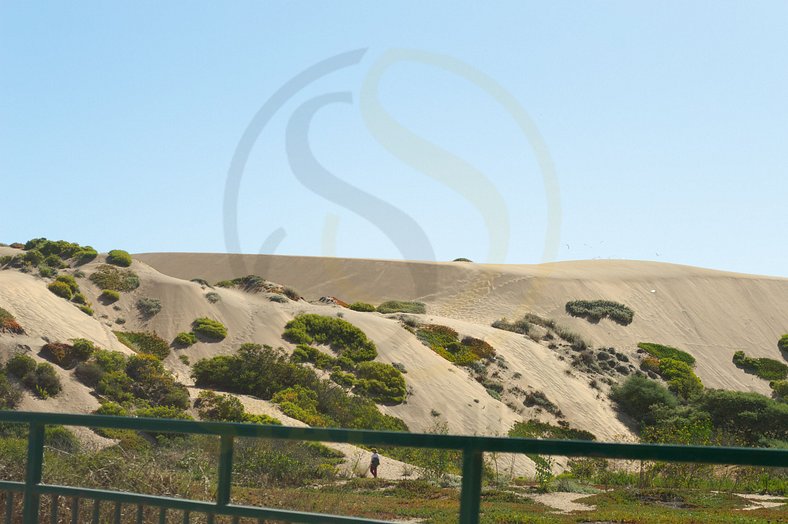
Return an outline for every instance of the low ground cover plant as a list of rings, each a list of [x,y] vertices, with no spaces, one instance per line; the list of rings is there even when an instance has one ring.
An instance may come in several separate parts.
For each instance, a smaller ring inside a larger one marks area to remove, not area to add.
[[[8,311],[0,306],[0,333],[24,334],[24,330],[14,316]]]
[[[119,341],[137,353],[152,355],[159,359],[165,359],[170,353],[169,344],[154,332],[131,332],[115,331],[114,333]]]
[[[128,292],[138,288],[140,284],[139,275],[128,269],[121,269],[112,265],[102,264],[96,270],[90,277],[90,280],[100,288],[106,290],[111,290],[121,292]]]
[[[6,366],[6,372],[20,380],[26,387],[38,396],[45,399],[55,395],[61,391],[62,385],[57,373],[51,364],[47,363],[37,363],[32,357],[22,354],[17,354],[10,358]]]
[[[195,320],[192,324],[192,331],[196,336],[198,338],[211,342],[215,342],[223,340],[227,335],[227,328],[220,322],[206,317],[202,317]]]
[[[788,376],[788,365],[773,359],[748,357],[743,351],[738,351],[734,353],[732,361],[738,367],[761,378],[768,380],[785,380]]]
[[[784,334],[779,340],[778,343],[778,349],[785,354],[788,354],[788,334]]]
[[[362,312],[372,312],[376,311],[375,306],[371,304],[363,302],[354,302],[347,307],[352,310]]]
[[[416,329],[416,336],[428,347],[450,362],[463,366],[469,366],[480,360],[491,360],[495,355],[495,349],[484,341],[471,337],[465,337],[461,340],[455,330],[446,326],[430,324],[421,326]]]
[[[123,250],[116,249],[109,251],[106,261],[110,264],[121,267],[129,267],[132,263],[132,259],[129,253]]]
[[[515,423],[508,433],[508,437],[525,438],[539,438],[594,441],[597,438],[590,432],[570,427],[568,424],[558,425],[554,425],[534,419]]]
[[[565,308],[566,312],[573,316],[584,318],[594,323],[598,322],[604,318],[608,318],[622,325],[627,325],[632,322],[634,315],[634,311],[626,305],[617,302],[606,300],[578,300],[565,303]]]
[[[341,357],[345,357],[355,362],[359,362],[367,360],[373,360],[377,355],[376,344],[367,338],[366,334],[354,325],[340,318],[313,314],[302,314],[286,324],[283,339],[296,344],[310,344],[327,345]]]
[[[377,307],[377,311],[384,314],[393,313],[426,314],[426,306],[423,302],[409,301],[398,301],[394,300],[392,301],[387,301],[381,304]]]
[[[653,343],[640,342],[637,346],[649,354],[657,358],[657,359],[668,358],[684,362],[689,365],[695,365],[695,358],[688,353],[679,349],[669,346]]]
[[[138,310],[145,318],[151,318],[159,313],[162,309],[162,305],[160,300],[155,298],[144,297],[137,300],[136,306]]]
[[[104,289],[100,295],[99,300],[106,304],[112,304],[116,302],[120,299],[120,294],[117,290]]]
[[[190,332],[181,332],[176,336],[174,340],[174,344],[181,347],[188,347],[194,345],[198,340],[195,334]]]

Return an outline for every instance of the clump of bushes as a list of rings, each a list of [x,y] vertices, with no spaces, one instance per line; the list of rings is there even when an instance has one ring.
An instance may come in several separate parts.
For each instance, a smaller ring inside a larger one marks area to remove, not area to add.
[[[296,344],[326,344],[341,357],[345,357],[355,362],[373,360],[377,355],[376,346],[361,330],[352,324],[340,318],[311,314],[302,314],[286,324],[282,338]]]
[[[207,287],[211,288],[214,286],[211,286],[207,280],[200,278],[194,278],[190,280],[190,281],[198,284],[203,287]]]
[[[321,426],[406,431],[407,427],[400,419],[382,414],[372,400],[351,395],[328,380],[320,379],[314,370],[290,361],[283,350],[255,344],[243,344],[235,355],[226,355],[201,360],[193,366],[192,371],[197,387],[205,387],[252,395],[268,400],[281,393],[277,398],[285,413],[307,423]]]
[[[351,310],[355,311],[364,312],[372,312],[376,311],[376,307],[371,304],[363,302],[354,302],[348,306]]]
[[[355,369],[356,377],[353,390],[358,394],[369,398],[376,402],[388,404],[399,404],[404,402],[407,391],[405,381],[401,373],[391,365],[372,361],[360,362]]]
[[[18,354],[12,357],[8,362],[6,366],[6,371],[17,378],[29,389],[39,397],[45,399],[55,395],[61,391],[62,385],[55,369],[48,363],[37,363],[34,359],[26,355]]]
[[[543,409],[549,413],[556,415],[561,414],[560,409],[553,402],[549,400],[544,392],[536,390],[537,391],[529,391],[525,396],[523,403],[527,407],[535,407]]]
[[[640,342],[638,347],[658,359],[668,358],[681,361],[691,366],[695,364],[695,358],[689,354],[679,349],[672,347],[654,343],[650,343]]]
[[[73,257],[76,265],[83,265],[88,263],[94,260],[98,256],[98,252],[90,246],[85,246],[76,252]]]
[[[590,432],[570,427],[567,423],[564,422],[557,426],[534,419],[515,423],[508,433],[508,437],[523,438],[535,438],[556,439],[593,441],[597,438]]]
[[[432,324],[419,327],[416,331],[416,335],[424,344],[450,362],[463,366],[470,366],[478,360],[491,360],[495,355],[494,348],[482,340],[471,337],[466,337],[460,340],[456,331],[446,326]]]
[[[703,390],[703,385],[699,377],[695,374],[690,365],[684,362],[670,358],[663,358],[659,360],[659,374],[667,381],[670,391],[677,395],[680,399],[688,399],[702,392]]]
[[[205,340],[215,342],[223,340],[227,335],[227,328],[221,322],[204,317],[202,317],[195,320],[192,325],[192,331],[196,336]]]
[[[96,349],[92,341],[85,339],[74,339],[71,344],[56,342],[47,343],[42,348],[40,355],[50,361],[65,369],[72,369],[81,362],[88,360]]]
[[[742,351],[736,351],[733,356],[733,363],[738,367],[761,378],[768,380],[785,380],[788,376],[788,365],[773,359],[765,358],[755,358],[749,357]]]
[[[132,263],[132,259],[129,253],[123,250],[116,249],[109,251],[106,261],[110,264],[121,267],[129,267]]]
[[[220,301],[221,299],[220,295],[218,293],[214,292],[209,292],[205,294],[205,298],[207,299],[209,303],[214,304]]]
[[[454,259],[453,262],[467,262],[471,263],[474,262],[470,259],[464,257],[461,257]]]
[[[627,325],[632,322],[634,315],[634,311],[626,305],[612,301],[606,300],[579,300],[567,302],[565,306],[566,312],[573,316],[585,318],[591,322],[597,323],[604,318],[608,318],[622,325]]]
[[[48,284],[47,288],[54,294],[59,297],[63,298],[67,300],[71,300],[73,296],[72,288],[63,282],[57,281]]]
[[[160,312],[162,308],[161,300],[155,298],[143,297],[138,300],[136,304],[137,308],[143,316],[147,318],[151,318]]]
[[[104,289],[99,297],[99,300],[106,304],[111,304],[117,302],[120,298],[120,294],[117,290]]]
[[[778,344],[778,349],[785,354],[788,353],[788,334],[785,334],[779,339]]]
[[[639,423],[652,424],[656,423],[655,408],[662,407],[672,408],[678,405],[678,399],[661,384],[656,381],[649,380],[645,377],[633,376],[628,379],[622,384],[611,389],[610,398],[617,403],[620,409]]]
[[[377,311],[384,314],[395,313],[426,314],[426,306],[423,302],[409,301],[387,301],[377,306]]]
[[[188,347],[193,345],[197,342],[197,338],[195,334],[190,332],[181,332],[176,336],[174,340],[174,344],[181,347]]]
[[[128,332],[114,331],[115,334],[119,341],[137,353],[152,355],[159,359],[165,359],[170,353],[169,345],[166,341],[153,332]]]
[[[254,423],[263,424],[281,425],[281,421],[273,417],[266,415],[256,415],[246,412],[242,403],[235,396],[224,394],[218,394],[213,391],[207,390],[201,392],[195,402],[195,407],[198,411],[201,420],[205,420],[229,422]]]
[[[531,324],[524,319],[516,320],[512,323],[505,318],[498,320],[495,321],[490,325],[494,328],[512,332],[525,335],[529,334]]]
[[[0,307],[0,333],[24,334],[24,330],[13,315],[5,309]]]
[[[90,276],[90,280],[100,288],[106,290],[110,290],[122,292],[128,292],[138,288],[140,284],[139,278],[133,271],[126,269],[120,269],[111,265],[103,264]]]

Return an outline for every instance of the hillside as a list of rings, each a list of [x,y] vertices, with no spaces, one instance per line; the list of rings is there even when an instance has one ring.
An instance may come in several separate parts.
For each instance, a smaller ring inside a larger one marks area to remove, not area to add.
[[[379,406],[380,411],[401,418],[412,431],[427,431],[444,421],[451,433],[504,435],[520,420],[536,419],[590,432],[599,440],[634,440],[631,421],[620,415],[608,397],[610,387],[637,371],[642,356],[636,344],[645,341],[678,346],[697,358],[696,371],[707,387],[771,394],[768,382],[739,369],[731,362],[734,351],[743,350],[750,356],[783,360],[775,342],[788,330],[788,279],[734,274],[651,262],[600,261],[547,264],[535,266],[501,266],[464,263],[425,263],[297,257],[162,253],[135,255],[131,267],[141,284],[112,305],[100,299],[102,291],[88,277],[106,262],[105,254],[78,268],[64,268],[60,274],[76,274],[80,289],[96,312],[90,316],[46,290],[52,279],[8,269],[0,271],[0,306],[11,312],[25,329],[25,335],[0,334],[2,361],[21,351],[43,362],[38,353],[43,343],[85,338],[104,348],[133,354],[112,331],[153,331],[169,342],[180,332],[189,331],[195,318],[208,317],[226,325],[228,336],[219,342],[201,340],[186,349],[173,345],[163,365],[196,396],[190,367],[200,359],[234,354],[241,344],[252,342],[293,351],[296,346],[282,338],[286,323],[301,314],[310,313],[344,319],[362,330],[377,347],[378,361],[405,369],[406,402]],[[429,348],[417,336],[422,328],[433,324],[455,330],[459,340],[470,336],[492,345],[497,356],[480,369],[457,366]],[[69,371],[55,367],[64,384],[63,392],[45,401],[26,392],[21,409],[91,412],[99,406],[99,399]],[[595,323],[566,314],[565,303],[576,299],[607,299],[624,303],[635,311],[634,320],[626,326],[604,319]],[[559,329],[538,328],[528,336],[491,327],[491,322],[503,318],[514,320],[532,312],[580,335],[594,350],[579,351],[553,334]],[[304,298],[272,300],[270,293],[214,286],[216,282],[252,274],[263,275],[267,281],[294,288]],[[351,311],[340,303],[362,301],[376,304],[393,299],[422,301],[427,313],[403,315]],[[241,397],[251,411],[288,420],[274,403]],[[142,315],[136,306],[140,298],[158,299],[162,310],[153,316]],[[601,367],[578,358],[606,352],[617,366]],[[517,470],[532,471],[530,461],[521,456]],[[17,255],[22,251],[1,246],[0,255]],[[207,293],[218,294],[218,301],[207,301]],[[325,301],[320,297],[337,297],[340,304]]]

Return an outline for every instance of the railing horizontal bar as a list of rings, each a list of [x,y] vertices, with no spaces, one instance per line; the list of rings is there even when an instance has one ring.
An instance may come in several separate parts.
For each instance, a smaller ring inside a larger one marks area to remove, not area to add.
[[[684,446],[649,444],[603,443],[599,442],[426,434],[326,428],[309,428],[251,424],[212,422],[70,414],[3,411],[0,415],[0,421],[138,430],[145,431],[200,434],[330,442],[345,442],[358,444],[385,445],[441,449],[472,450],[486,452],[530,453],[543,455],[586,456],[605,458],[651,460],[782,467],[788,467],[788,450],[753,448],[726,448],[710,446]]]
[[[75,496],[96,501],[111,501],[179,510],[249,518],[257,518],[281,520],[292,522],[315,523],[359,524],[363,523],[384,524],[386,521],[296,511],[235,505],[218,506],[213,502],[197,501],[184,499],[87,488],[43,484],[33,488],[38,494],[56,494],[66,496]]]
[[[5,481],[0,481],[0,491],[20,491],[18,492],[24,491],[24,486],[25,486],[23,482]]]

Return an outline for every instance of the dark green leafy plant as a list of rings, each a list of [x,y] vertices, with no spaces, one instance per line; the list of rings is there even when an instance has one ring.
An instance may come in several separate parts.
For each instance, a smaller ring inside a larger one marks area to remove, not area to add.
[[[49,284],[47,287],[51,292],[59,297],[63,298],[67,300],[71,300],[73,295],[72,288],[65,283],[57,281]]]
[[[153,332],[128,332],[114,331],[119,341],[137,353],[149,354],[154,356],[159,359],[165,359],[170,353],[169,345],[166,341]]]
[[[668,358],[681,361],[691,366],[695,364],[695,358],[689,354],[679,349],[672,347],[654,343],[650,343],[640,342],[638,347],[658,359]]]
[[[400,313],[421,314],[426,314],[426,306],[424,303],[412,301],[388,301],[381,304],[377,307],[377,311],[384,314],[402,312]]]
[[[227,335],[227,329],[221,322],[204,317],[202,317],[195,320],[192,325],[193,333],[199,338],[211,342],[215,342],[223,340]]]
[[[330,346],[333,351],[356,362],[374,359],[377,355],[376,346],[361,330],[352,324],[342,319],[314,314],[302,314],[286,324],[283,338],[293,343],[300,344],[324,344]]]
[[[123,250],[111,250],[108,254],[107,259],[107,263],[117,266],[122,267],[129,267],[132,263],[132,259],[129,253]]]
[[[632,322],[634,315],[634,311],[630,308],[623,304],[607,300],[579,300],[568,302],[565,307],[567,313],[573,316],[585,318],[591,322],[595,323],[604,318],[608,318],[622,325],[627,325]]]
[[[788,365],[773,359],[765,358],[755,358],[749,357],[742,351],[736,351],[733,357],[733,363],[738,367],[761,378],[768,380],[783,380],[788,378]]]
[[[355,311],[364,312],[373,312],[377,310],[374,305],[363,302],[354,302],[348,306],[351,310]]]
[[[197,338],[195,334],[190,332],[181,332],[176,336],[174,340],[174,344],[181,347],[188,347],[193,345],[197,342]]]

